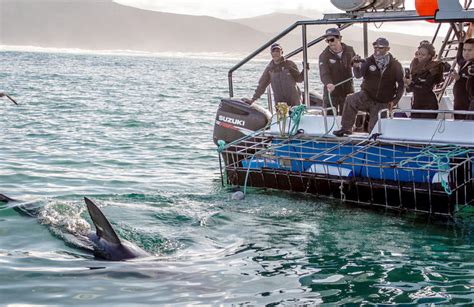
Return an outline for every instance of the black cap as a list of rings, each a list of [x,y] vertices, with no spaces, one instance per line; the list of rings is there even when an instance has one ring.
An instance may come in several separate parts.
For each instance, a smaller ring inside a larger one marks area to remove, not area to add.
[[[386,38],[380,37],[381,38],[377,38],[377,39],[374,43],[373,41],[373,46],[376,47],[389,47],[389,42]]]
[[[332,36],[339,37],[340,35],[340,31],[336,28],[330,28],[326,30],[324,37]]]

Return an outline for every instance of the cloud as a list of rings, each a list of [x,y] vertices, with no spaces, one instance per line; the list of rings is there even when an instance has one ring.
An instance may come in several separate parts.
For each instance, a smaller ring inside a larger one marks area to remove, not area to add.
[[[294,0],[290,1],[284,0],[203,0],[199,1],[183,0],[115,0],[115,2],[125,5],[165,12],[195,15],[206,15],[221,18],[239,18],[256,16],[271,13],[276,11],[295,10],[300,10],[337,11],[332,5],[329,0],[319,0],[315,1],[301,0]]]
[[[241,18],[252,17],[277,12],[289,12],[299,14],[305,16],[313,16],[314,11],[325,13],[333,13],[340,12],[337,8],[333,6],[330,0],[294,0],[290,1],[286,0],[203,0],[199,1],[193,0],[113,0],[117,3],[138,8],[163,12],[191,15],[203,15],[226,19]],[[413,27],[417,26],[417,34],[430,35],[434,32],[434,25],[430,24],[410,23],[404,23],[399,25],[392,24],[388,27],[383,27],[383,31],[399,32],[413,34]],[[406,9],[411,10],[415,9],[414,1],[406,1]]]

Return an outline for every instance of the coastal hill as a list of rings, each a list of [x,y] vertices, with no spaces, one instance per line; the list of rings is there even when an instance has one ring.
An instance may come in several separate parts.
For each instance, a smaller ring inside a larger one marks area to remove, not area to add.
[[[214,52],[248,54],[299,19],[311,19],[299,14],[278,13],[243,19],[226,20],[205,16],[195,16],[149,11],[121,5],[108,0],[0,0],[0,45],[32,46],[60,48],[72,48],[98,50],[128,50],[154,52]],[[411,58],[418,43],[423,37],[394,33],[369,31],[369,39],[373,40],[379,36],[386,36],[392,43],[392,51],[399,59],[406,60]],[[362,52],[362,30],[356,26],[343,31],[344,41],[356,47],[356,51]],[[281,40],[287,52],[301,45],[301,31],[297,31]],[[320,36],[327,26],[322,27],[308,27],[309,39]],[[311,55],[318,54],[326,44],[320,44],[311,49]],[[314,12],[310,14],[312,18],[320,18],[321,16]]]
[[[255,46],[265,40],[265,35],[246,26],[237,23],[206,16],[192,16],[148,11],[121,5],[108,0],[0,0],[0,43],[6,45],[25,45],[45,47],[90,49],[97,50],[112,50],[116,49],[127,50],[150,51],[215,52],[223,51],[244,52],[249,51],[249,46]]]

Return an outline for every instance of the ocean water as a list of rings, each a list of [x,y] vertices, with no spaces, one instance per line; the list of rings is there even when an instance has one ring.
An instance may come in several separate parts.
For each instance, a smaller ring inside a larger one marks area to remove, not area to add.
[[[112,305],[177,304],[307,305],[332,304],[474,304],[474,231],[471,224],[438,220],[406,214],[402,215],[347,206],[337,201],[320,200],[314,196],[252,189],[244,201],[231,201],[232,190],[221,186],[216,148],[212,142],[213,119],[220,99],[227,96],[227,72],[238,60],[200,58],[20,52],[0,52],[0,89],[12,94],[21,105],[15,106],[5,99],[0,99],[0,193],[36,204],[40,214],[36,219],[20,215],[9,205],[0,205],[0,304]],[[122,262],[96,261],[92,255],[76,247],[73,233],[87,229],[91,223],[84,206],[83,195],[97,202],[120,235],[151,253],[153,257]],[[266,62],[256,62],[243,67],[235,76],[236,97],[249,97]],[[311,71],[312,78],[317,79],[316,72]]]

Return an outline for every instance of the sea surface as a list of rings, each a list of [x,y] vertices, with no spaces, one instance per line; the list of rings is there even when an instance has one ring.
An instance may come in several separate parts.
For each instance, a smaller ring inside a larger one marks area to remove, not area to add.
[[[92,54],[2,51],[0,55],[0,89],[9,93],[18,101],[19,106],[0,98],[0,193],[34,204],[39,208],[39,216],[34,218],[19,215],[9,204],[0,205],[0,305],[91,305],[96,306],[186,304],[292,305],[349,304],[474,304],[474,230],[471,224],[412,215],[377,211],[345,205],[338,201],[321,200],[313,196],[265,190],[251,189],[244,201],[231,200],[232,190],[221,185],[216,147],[212,142],[213,120],[221,98],[228,96],[227,70],[237,63],[235,59],[158,56],[96,55]],[[110,262],[95,260],[93,256],[75,246],[74,233],[90,228],[91,222],[83,201],[84,195],[97,202],[120,236],[144,248],[152,257],[130,261]],[[257,61],[243,67],[235,74],[236,97],[250,97],[266,62]],[[317,73],[311,70],[311,78],[317,81]]]

